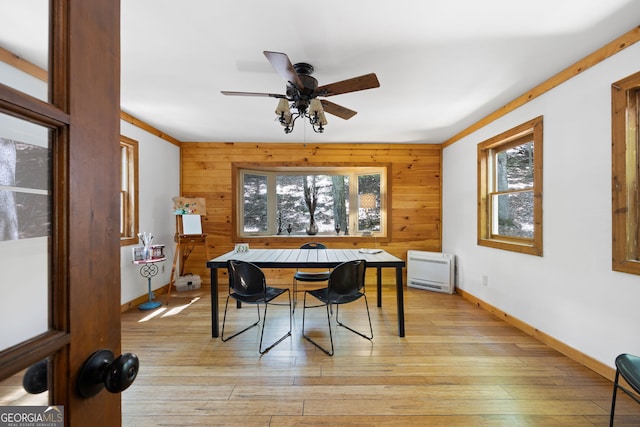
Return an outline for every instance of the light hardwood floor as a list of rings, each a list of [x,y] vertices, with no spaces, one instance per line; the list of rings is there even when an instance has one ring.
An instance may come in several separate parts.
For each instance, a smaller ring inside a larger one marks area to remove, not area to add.
[[[168,307],[149,312],[132,309],[122,315],[122,351],[136,353],[141,361],[140,372],[134,384],[122,394],[123,426],[200,425],[221,426],[607,426],[612,383],[458,296],[406,289],[406,338],[397,337],[395,297],[392,289],[384,287],[382,308],[375,307],[375,287],[368,292],[375,338],[370,342],[342,328],[335,328],[335,356],[330,358],[301,337],[301,308],[296,309],[292,336],[261,357],[258,353],[259,328],[255,328],[225,343],[210,336],[210,297],[207,289],[174,294]],[[620,393],[617,409],[616,426],[640,426],[640,406]],[[356,324],[364,326],[363,307],[355,304],[343,306],[341,313]],[[286,326],[286,313],[275,308],[268,324],[270,337]],[[318,310],[306,325],[321,339],[326,323],[323,310]],[[232,315],[246,321],[256,315],[254,307],[232,308]],[[220,293],[221,314],[227,291]]]

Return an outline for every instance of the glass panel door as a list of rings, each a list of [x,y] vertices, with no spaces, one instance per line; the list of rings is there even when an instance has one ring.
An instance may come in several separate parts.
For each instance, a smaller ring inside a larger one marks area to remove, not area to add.
[[[3,277],[1,287],[6,298],[0,299],[0,324],[15,326],[4,328],[0,337],[0,351],[48,331],[50,324],[49,304],[51,245],[51,183],[52,167],[49,129],[0,113],[0,269]]]

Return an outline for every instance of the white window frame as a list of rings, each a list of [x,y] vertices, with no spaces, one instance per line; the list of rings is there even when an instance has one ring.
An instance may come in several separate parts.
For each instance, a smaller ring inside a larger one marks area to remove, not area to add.
[[[289,235],[285,232],[277,236],[277,214],[276,197],[269,197],[276,193],[276,176],[285,174],[296,175],[349,175],[349,235],[344,235],[344,229],[339,235],[335,233],[325,233],[316,235],[321,237],[344,238],[362,236],[364,232],[367,237],[385,238],[389,235],[388,228],[389,202],[387,181],[389,174],[389,166],[284,166],[234,165],[234,174],[236,178],[234,207],[236,223],[234,227],[236,239],[247,239],[259,237],[302,237],[301,233]],[[246,174],[266,176],[268,189],[267,214],[267,230],[263,232],[254,232],[248,233],[243,231],[244,217],[244,201],[243,188],[244,178]],[[358,176],[380,174],[380,198],[379,202],[380,216],[380,229],[375,231],[358,229]]]

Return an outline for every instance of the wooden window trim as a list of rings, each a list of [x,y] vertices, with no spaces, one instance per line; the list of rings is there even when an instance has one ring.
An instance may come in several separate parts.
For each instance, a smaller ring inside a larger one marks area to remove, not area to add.
[[[540,116],[493,137],[478,144],[477,148],[478,170],[477,192],[478,196],[477,227],[478,232],[477,241],[478,245],[539,256],[543,256],[542,207],[543,135],[543,117]],[[524,139],[532,137],[534,142],[533,161],[534,184],[533,189],[534,202],[533,211],[534,234],[532,239],[515,238],[491,235],[489,181],[490,177],[489,173],[492,167],[490,160],[490,156],[494,149],[519,145]]]
[[[138,180],[138,141],[132,139],[121,135],[120,138],[120,147],[124,146],[131,150],[131,156],[129,166],[130,172],[128,175],[129,179],[128,188],[133,188],[133,194],[126,195],[121,188],[121,199],[126,205],[123,211],[127,213],[127,218],[125,218],[125,228],[132,228],[131,236],[121,237],[120,246],[134,245],[138,243],[138,239],[137,235],[139,230],[139,214],[138,195],[139,191]]]
[[[638,125],[638,118],[640,114],[640,71],[617,82],[612,85],[612,270],[640,275],[640,247],[639,243],[640,223],[640,192],[639,188],[640,182],[638,167],[640,167],[639,150],[640,139]]]
[[[327,235],[323,234],[314,236],[317,238],[369,242],[391,242],[391,209],[391,187],[392,165],[388,163],[320,163],[316,164],[302,163],[283,164],[279,163],[232,163],[232,242],[242,242],[269,243],[285,239],[291,243],[303,243],[308,241],[311,236],[297,235],[265,235],[247,236],[239,232],[239,225],[241,221],[240,211],[241,207],[241,185],[240,175],[242,170],[261,170],[270,172],[283,171],[292,171],[297,170],[301,172],[305,169],[328,170],[345,168],[350,169],[364,168],[385,169],[384,178],[381,182],[381,209],[386,213],[381,221],[381,232],[368,236],[355,233],[350,229],[350,235]]]

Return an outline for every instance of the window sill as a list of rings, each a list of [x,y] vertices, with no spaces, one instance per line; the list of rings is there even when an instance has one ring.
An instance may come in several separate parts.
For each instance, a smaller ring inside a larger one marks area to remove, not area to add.
[[[521,253],[538,256],[543,256],[542,250],[541,246],[537,247],[533,244],[517,243],[508,241],[492,239],[478,239],[478,245],[481,246],[489,247]]]

